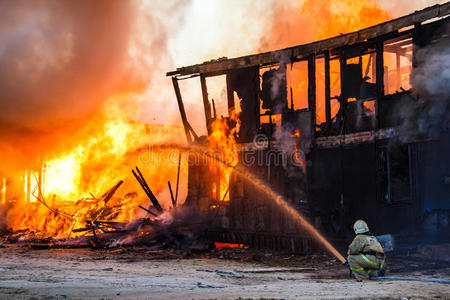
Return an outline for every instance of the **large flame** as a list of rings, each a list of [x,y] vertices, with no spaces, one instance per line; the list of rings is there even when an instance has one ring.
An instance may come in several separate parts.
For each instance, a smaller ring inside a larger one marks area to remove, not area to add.
[[[15,229],[27,229],[43,236],[57,236],[66,237],[74,229],[85,226],[87,220],[110,220],[127,222],[132,220],[139,210],[138,205],[148,206],[148,200],[131,175],[131,169],[136,165],[140,166],[152,189],[164,206],[168,207],[167,181],[171,181],[175,184],[178,166],[178,153],[173,150],[154,150],[151,145],[170,142],[173,137],[181,134],[180,126],[151,126],[128,121],[124,110],[112,101],[106,104],[103,114],[104,119],[99,122],[94,120],[87,130],[90,134],[81,139],[74,148],[42,162],[41,167],[34,170],[28,170],[23,178],[25,197],[18,200],[8,213],[8,225]],[[105,193],[120,180],[126,182],[110,199],[105,200]],[[186,172],[184,165],[181,171]]]
[[[212,163],[213,173],[220,177],[220,185],[217,194],[217,186],[213,186],[213,195],[217,195],[219,201],[229,202],[229,183],[233,169],[232,167],[236,166],[238,162],[238,155],[236,139],[236,135],[239,129],[239,120],[234,110],[232,110],[231,113],[230,118],[220,119],[216,119],[211,125],[211,133],[208,138],[208,146],[212,151],[214,156],[219,157],[217,158],[226,164],[218,163]],[[231,165],[229,167],[225,165]]]

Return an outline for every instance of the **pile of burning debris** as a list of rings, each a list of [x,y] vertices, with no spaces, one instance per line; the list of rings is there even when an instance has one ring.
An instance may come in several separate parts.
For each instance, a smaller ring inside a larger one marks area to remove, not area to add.
[[[0,233],[4,241],[8,243],[25,243],[35,249],[58,248],[78,248],[82,247],[101,248],[109,248],[129,246],[144,246],[152,250],[170,249],[178,251],[186,256],[194,252],[205,251],[214,248],[214,243],[206,238],[204,232],[207,219],[198,215],[196,211],[183,207],[176,207],[177,201],[173,194],[172,189],[169,182],[169,187],[173,205],[172,209],[165,211],[148,185],[138,167],[132,172],[153,205],[147,208],[142,206],[138,207],[146,212],[147,217],[135,219],[130,222],[124,222],[112,221],[117,211],[113,205],[106,205],[124,181],[120,181],[109,190],[101,198],[96,198],[92,195],[90,199],[93,203],[81,218],[68,215],[51,207],[45,201],[40,190],[36,199],[54,213],[54,217],[63,218],[72,223],[69,234],[66,238],[44,237],[27,229],[17,230],[8,229]],[[83,220],[83,224],[76,225],[78,220]]]

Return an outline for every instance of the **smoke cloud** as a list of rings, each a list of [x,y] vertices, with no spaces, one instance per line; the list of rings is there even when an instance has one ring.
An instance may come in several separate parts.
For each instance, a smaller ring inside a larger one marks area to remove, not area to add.
[[[402,126],[403,131],[413,134],[434,133],[447,129],[450,125],[449,111],[450,109],[450,55],[448,51],[450,44],[448,37],[450,33],[450,26],[446,25],[443,32],[435,32],[436,36],[442,35],[447,36],[437,43],[433,43],[427,47],[415,49],[417,66],[413,70],[411,77],[411,83],[414,88],[413,97],[415,101],[410,102],[408,106],[404,107],[402,112],[404,119]]]
[[[136,13],[133,2],[115,1],[6,1],[1,3],[0,16],[0,82],[1,97],[0,104],[0,121],[4,124],[10,124],[15,127],[36,128],[45,128],[50,125],[56,126],[62,122],[82,118],[97,108],[107,96],[127,88],[136,82],[130,82],[131,71],[127,63],[131,31]]]
[[[32,1],[0,1],[0,156],[9,158],[11,165],[28,164],[35,158],[60,146],[68,140],[76,141],[75,135],[87,134],[86,124],[99,123],[103,118],[101,110],[106,100],[117,95],[142,93],[152,81],[153,74],[165,72],[172,59],[166,55],[168,31],[182,22],[182,18],[176,18],[178,12],[183,11],[185,5],[181,5],[181,1],[173,1],[167,4],[163,2],[157,3],[114,0],[106,1],[46,1],[42,0]],[[174,15],[174,21],[167,23],[163,16]]]

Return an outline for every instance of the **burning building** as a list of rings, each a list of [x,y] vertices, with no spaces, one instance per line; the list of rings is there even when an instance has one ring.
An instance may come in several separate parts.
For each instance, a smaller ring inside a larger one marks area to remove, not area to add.
[[[264,189],[246,176],[247,172],[253,174],[267,187],[286,200],[292,208],[304,215],[327,236],[336,240],[344,240],[349,237],[352,223],[358,218],[366,219],[380,234],[388,232],[405,236],[448,233],[448,219],[450,204],[449,127],[448,64],[450,3],[445,3],[358,31],[315,42],[274,51],[230,59],[222,58],[168,72],[166,76],[171,76],[186,138],[192,148],[209,149],[201,154],[194,152],[189,155],[188,195],[185,204],[214,215],[215,224],[209,232],[217,241],[247,244],[257,247],[307,252],[316,248],[308,233],[299,233],[288,215],[280,211]],[[200,78],[207,136],[199,136],[188,119],[179,82]],[[221,91],[208,90],[208,82],[221,82]],[[227,107],[220,113],[218,106]]]

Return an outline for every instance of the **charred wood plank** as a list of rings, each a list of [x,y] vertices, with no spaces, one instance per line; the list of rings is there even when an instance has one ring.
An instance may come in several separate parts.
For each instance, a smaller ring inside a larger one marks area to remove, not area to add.
[[[176,203],[173,193],[170,181],[168,181],[168,185],[171,197],[173,207],[177,206],[176,205]]]
[[[324,52],[325,73],[325,107],[326,123],[330,122],[331,116],[331,105],[330,100],[331,102],[330,95],[330,54],[328,50]]]
[[[211,106],[208,98],[208,94],[206,82],[206,79],[204,75],[201,75],[200,77],[200,81],[201,85],[202,95],[204,107],[205,117],[207,130],[210,131],[211,113]]]
[[[110,199],[111,199],[117,190],[123,183],[123,182],[121,179],[118,183],[109,190],[103,195],[102,194],[102,198],[104,202],[105,205]]]
[[[315,133],[316,113],[316,64],[316,58],[315,54],[311,54],[308,59],[308,106],[310,111],[312,111],[311,118],[311,137],[314,137]]]
[[[178,160],[177,177],[176,185],[175,200],[175,205],[176,207],[178,197],[179,185],[180,171],[181,161],[182,153],[180,150]]]
[[[199,137],[198,136],[192,127],[189,122],[187,122],[187,126],[191,134],[193,135],[194,139],[194,140],[198,140]]]
[[[91,229],[90,225],[89,227],[78,228],[71,231],[75,233],[84,232],[91,230]]]
[[[186,137],[189,144],[191,144],[192,143],[192,139],[189,130],[187,118],[183,102],[177,78],[176,77],[172,77],[172,81],[174,88],[180,113]]]
[[[377,97],[375,103],[375,110],[376,110],[375,114],[377,122],[376,123],[376,129],[380,128],[380,116],[379,112],[380,104],[381,101],[384,96],[384,71],[383,48],[383,44],[384,44],[382,40],[379,40],[376,45],[376,75],[377,93]]]
[[[143,210],[152,215],[156,217],[157,215],[152,212],[144,207],[140,205],[139,204],[139,208],[143,209]]]
[[[94,221],[94,224],[106,224],[111,226],[115,226],[122,227],[126,226],[128,223],[123,222],[107,221]]]
[[[119,187],[123,184],[123,181],[121,179],[120,181],[105,193],[101,198],[103,200],[104,204],[105,205],[91,215],[94,220],[98,217],[102,215],[107,208],[106,204],[108,203],[108,202],[113,196],[116,192]]]
[[[140,184],[142,188],[149,198],[155,208],[160,212],[164,211],[163,210],[158,201],[156,197],[151,190],[148,185],[138,167],[136,167],[136,173],[133,169],[132,172],[133,174],[137,180]]]

